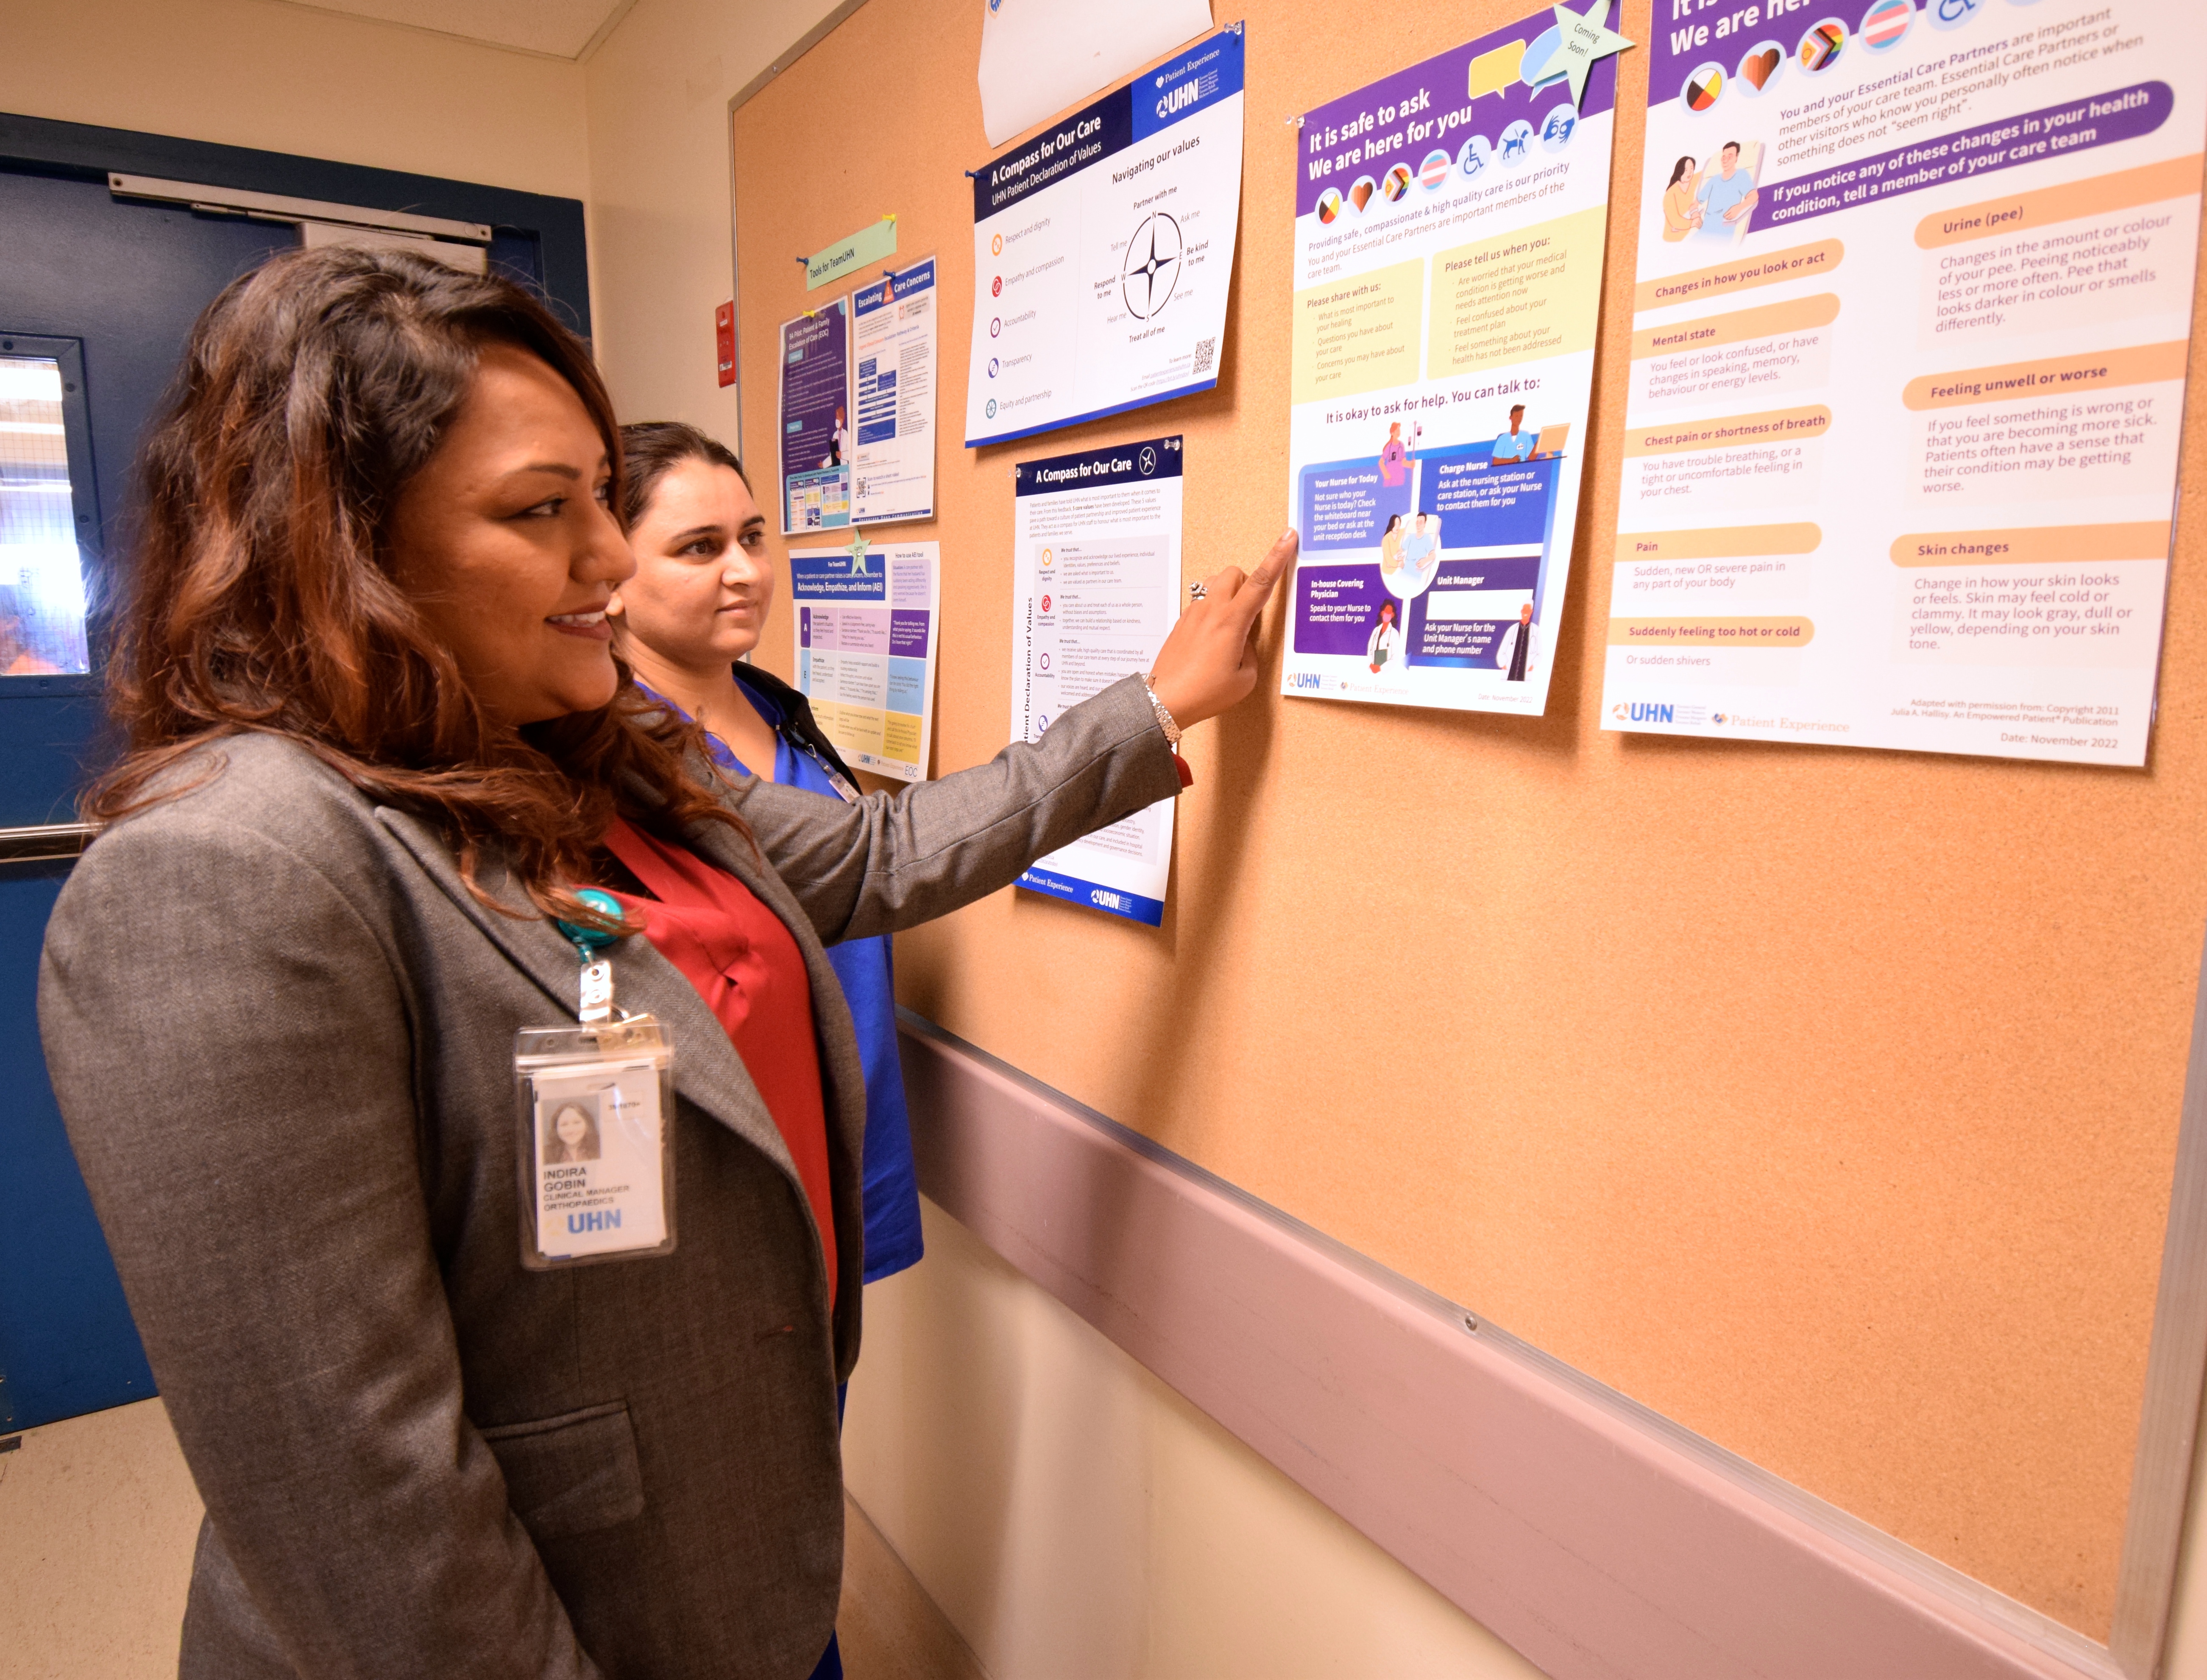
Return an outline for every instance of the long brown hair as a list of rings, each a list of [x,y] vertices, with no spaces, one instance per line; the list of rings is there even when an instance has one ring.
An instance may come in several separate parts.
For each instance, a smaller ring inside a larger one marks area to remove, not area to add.
[[[202,314],[142,457],[128,589],[109,666],[109,710],[126,733],[126,754],[84,801],[88,817],[110,822],[204,783],[164,774],[206,742],[249,732],[295,740],[374,798],[422,814],[442,828],[477,899],[503,910],[475,881],[485,848],[502,854],[539,912],[607,926],[572,891],[616,814],[668,834],[700,821],[744,828],[685,767],[698,734],[638,696],[626,673],[608,706],[517,731],[493,723],[394,578],[390,528],[400,491],[432,457],[470,390],[481,346],[500,341],[538,356],[572,386],[606,442],[619,505],[622,452],[611,403],[586,347],[527,291],[504,278],[465,275],[410,253],[328,248],[282,254],[228,286]]]

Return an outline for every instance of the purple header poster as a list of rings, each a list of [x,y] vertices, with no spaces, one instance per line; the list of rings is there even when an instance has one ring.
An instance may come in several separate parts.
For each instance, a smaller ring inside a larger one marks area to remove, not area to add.
[[[849,311],[847,299],[839,299],[782,326],[779,414],[782,528],[785,534],[807,533],[850,524],[852,439],[851,421]]]

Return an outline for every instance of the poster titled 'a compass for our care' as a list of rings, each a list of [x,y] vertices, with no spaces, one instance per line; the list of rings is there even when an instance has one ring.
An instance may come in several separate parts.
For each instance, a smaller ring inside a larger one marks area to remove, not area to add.
[[[1198,42],[1180,57],[1062,119],[975,174],[975,306],[966,431],[968,446],[1017,439],[1215,386],[1234,256],[1243,145],[1243,32],[1239,23]]]

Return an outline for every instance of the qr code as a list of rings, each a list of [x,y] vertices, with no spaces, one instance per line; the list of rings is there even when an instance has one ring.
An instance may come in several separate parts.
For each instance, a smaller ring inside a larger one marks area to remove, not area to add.
[[[1197,342],[1194,352],[1193,374],[1199,376],[1210,373],[1215,362],[1217,340],[1215,336]]]

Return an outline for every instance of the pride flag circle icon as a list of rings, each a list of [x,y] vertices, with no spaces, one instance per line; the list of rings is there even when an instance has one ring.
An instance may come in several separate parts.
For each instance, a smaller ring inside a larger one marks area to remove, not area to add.
[[[1849,39],[1845,24],[1837,18],[1827,18],[1814,25],[1802,35],[1797,48],[1797,57],[1804,73],[1814,75],[1826,72],[1840,59]]]
[[[1915,18],[1915,0],[1875,0],[1862,17],[1857,34],[1866,49],[1876,51],[1887,51],[1905,38]]]
[[[1419,177],[1420,185],[1429,190],[1438,189],[1447,180],[1453,164],[1453,158],[1448,152],[1437,150],[1428,153],[1423,161]]]

